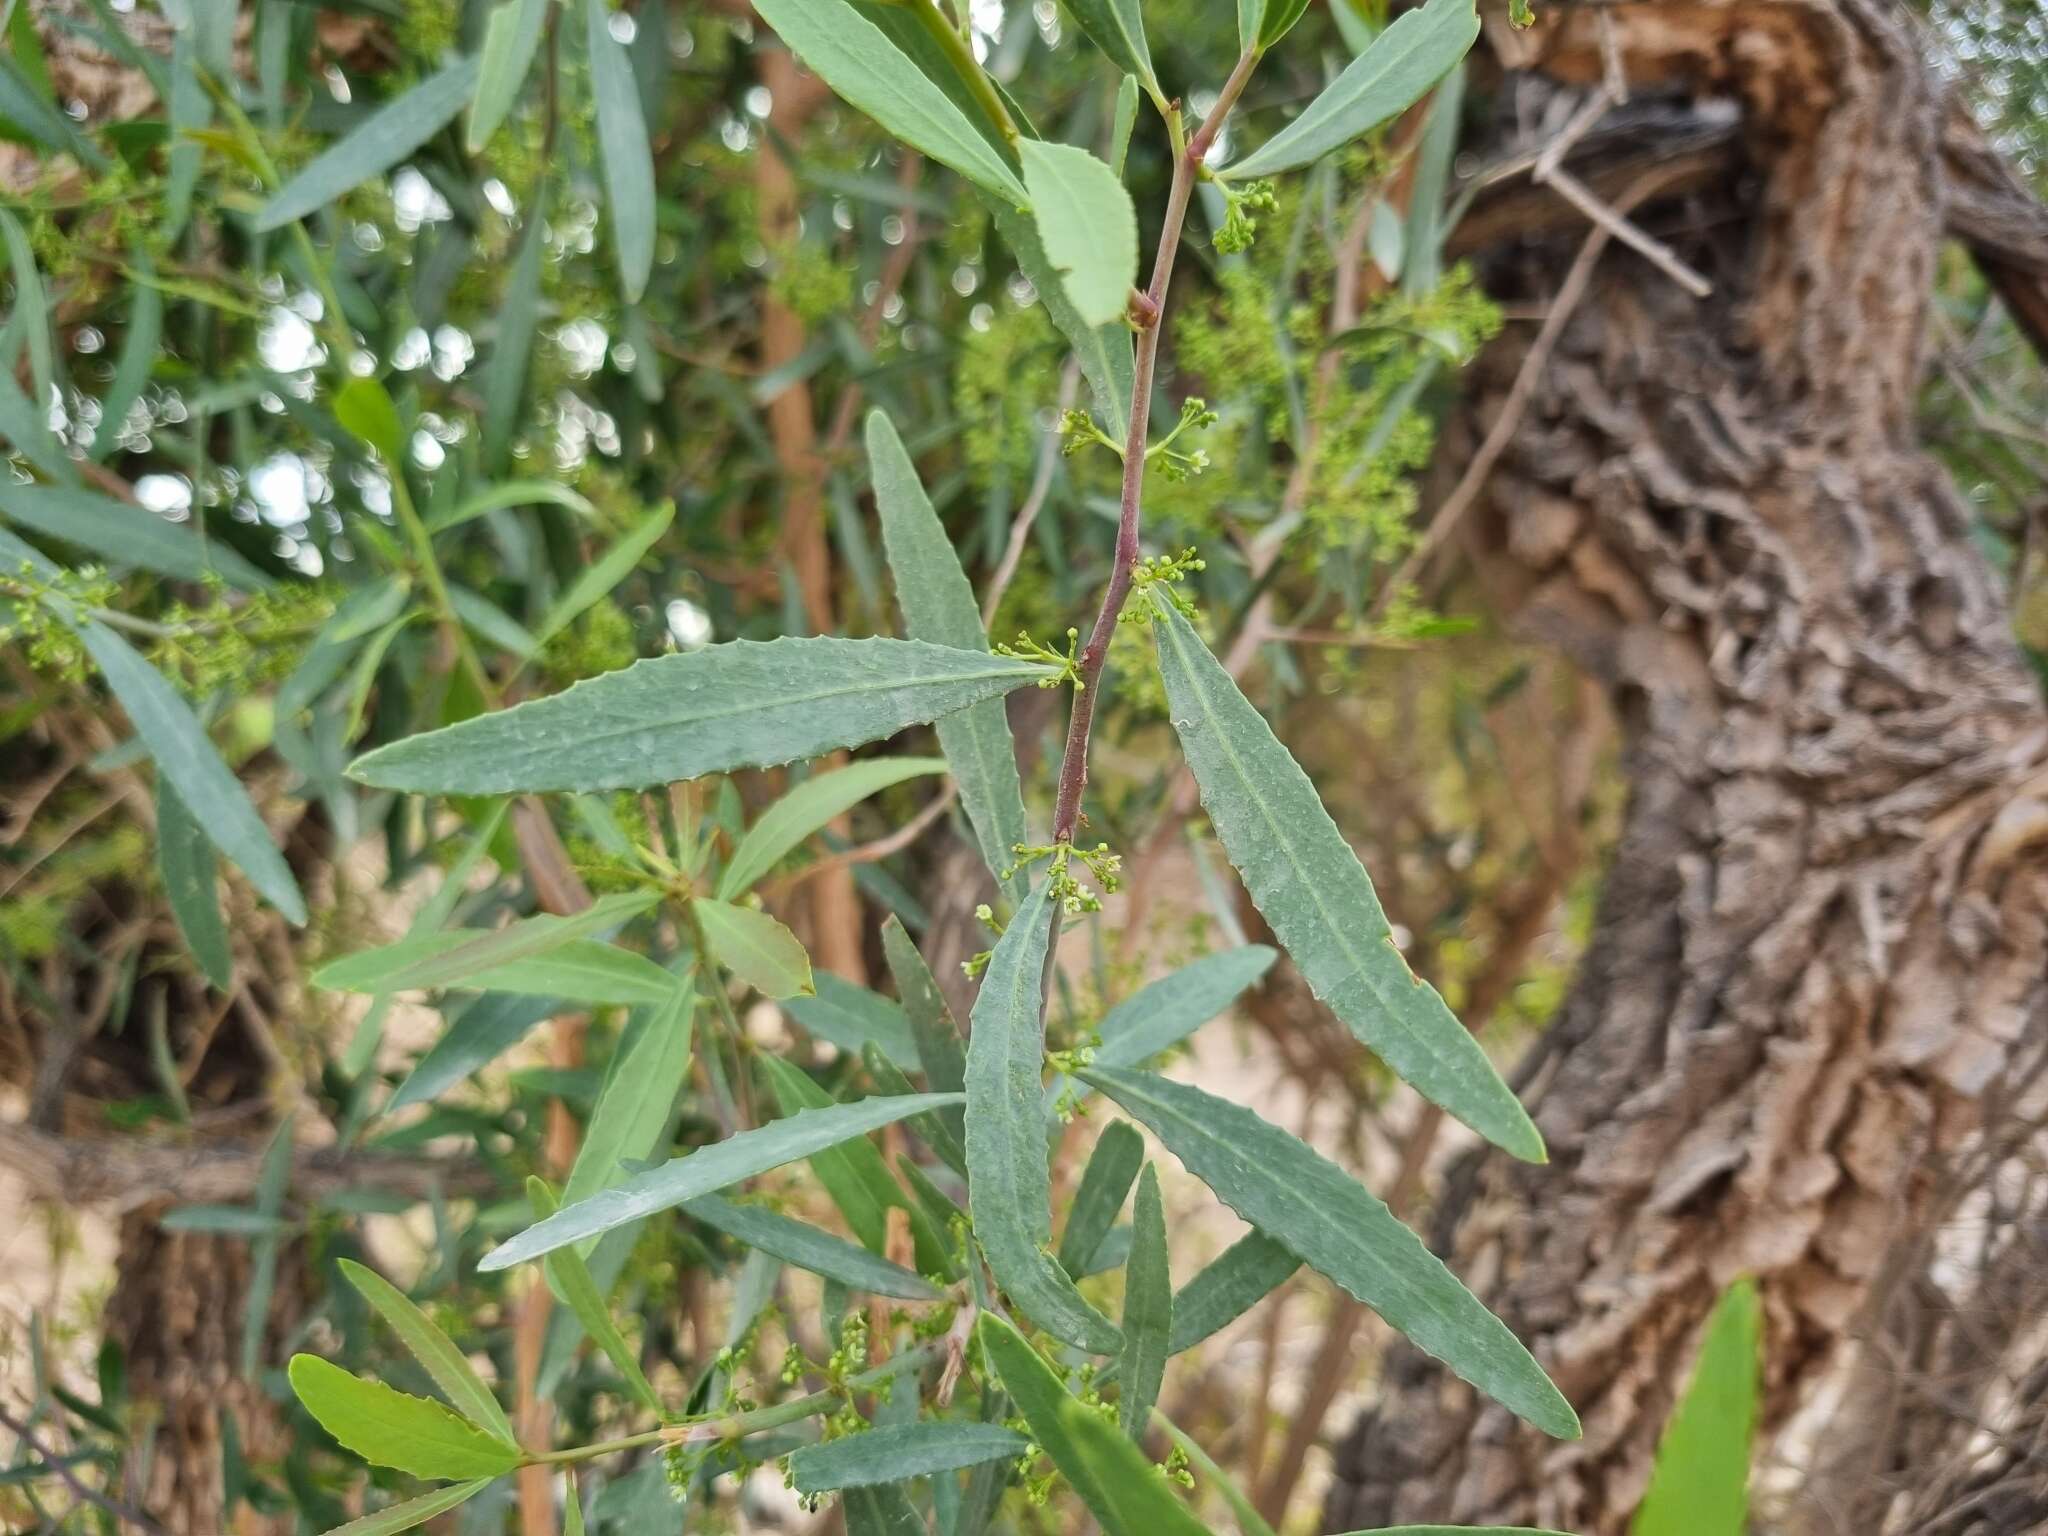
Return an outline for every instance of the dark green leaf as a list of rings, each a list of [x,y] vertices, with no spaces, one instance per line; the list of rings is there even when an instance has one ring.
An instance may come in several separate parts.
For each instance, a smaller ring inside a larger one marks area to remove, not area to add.
[[[1174,1297],[1169,1352],[1176,1355],[1214,1335],[1288,1280],[1301,1267],[1301,1260],[1289,1249],[1254,1228],[1186,1284]]]
[[[851,1055],[859,1055],[864,1045],[872,1041],[893,1061],[908,1070],[917,1070],[921,1061],[908,1019],[896,1003],[831,973],[814,971],[815,997],[793,997],[781,1003],[786,1013],[807,1031]]]
[[[518,248],[497,316],[497,326],[491,352],[483,370],[482,455],[486,470],[496,475],[506,467],[526,402],[526,382],[533,340],[539,321],[541,264],[545,249],[545,190],[535,189],[528,206]]]
[[[15,484],[0,485],[0,515],[22,529],[79,546],[118,568],[143,570],[194,582],[210,574],[246,591],[268,590],[276,584],[230,547],[216,540],[203,542],[190,527],[173,524],[146,509],[83,490]]]
[[[1132,1436],[1120,1432],[1092,1407],[1070,1397],[1056,1405],[1068,1452],[1089,1470],[1091,1485],[1099,1491],[1104,1507],[1099,1512],[1109,1536],[1211,1536],[1179,1499],[1161,1471],[1138,1446]]]
[[[362,1265],[344,1258],[338,1262],[342,1274],[391,1327],[451,1405],[470,1422],[484,1428],[506,1443],[516,1443],[516,1435],[502,1407],[455,1344],[417,1305],[384,1278]]]
[[[550,1287],[568,1305],[586,1333],[597,1344],[627,1384],[628,1390],[645,1409],[659,1417],[664,1409],[641,1369],[638,1360],[619,1330],[581,1252],[571,1243],[548,1254],[543,1261]],[[544,1180],[530,1176],[527,1181],[529,1202],[537,1221],[553,1216],[560,1206]]]
[[[582,570],[567,590],[550,606],[534,633],[534,639],[543,645],[620,584],[668,529],[674,517],[674,504],[665,502],[606,550],[604,554]]]
[[[1147,1125],[1174,1154],[1236,1212],[1285,1245],[1471,1384],[1554,1437],[1576,1438],[1580,1428],[1573,1410],[1507,1326],[1489,1312],[1409,1230],[1342,1168],[1248,1109],[1190,1086],[1151,1074],[1091,1067],[1081,1075]]]
[[[1261,48],[1268,48],[1285,36],[1299,20],[1307,8],[1308,0],[1267,0],[1265,12],[1260,25],[1259,38]]]
[[[653,164],[638,91],[626,49],[609,33],[610,10],[604,0],[585,0],[586,40],[608,206],[623,296],[628,305],[637,303],[646,290],[654,257],[657,203]]]
[[[1324,808],[1310,780],[1172,603],[1157,598],[1155,631],[1172,720],[1215,831],[1253,900],[1314,992],[1353,1033],[1422,1094],[1499,1146],[1525,1160],[1543,1161],[1542,1137],[1476,1041],[1403,959],[1367,874]]]
[[[976,1336],[998,1380],[1028,1424],[1035,1439],[1111,1536],[1147,1536],[1151,1533],[1126,1533],[1118,1523],[1091,1461],[1085,1459],[1070,1430],[1067,1411],[1069,1405],[1094,1413],[1071,1395],[1060,1378],[1013,1325],[996,1313],[984,1311],[976,1321]]]
[[[1065,0],[1065,8],[1070,11],[1083,31],[1125,75],[1135,77],[1155,98],[1161,94],[1154,72],[1138,0]]]
[[[349,771],[365,784],[414,792],[473,794],[647,787],[742,767],[771,766],[888,736],[1053,674],[1046,666],[915,641],[787,637],[766,643],[744,641],[644,660],[544,698],[391,744],[358,760]]]
[[[560,999],[508,994],[482,997],[468,1005],[421,1060],[386,1105],[386,1114],[439,1097],[443,1092],[510,1049],[542,1021],[563,1010]]]
[[[257,232],[272,230],[315,211],[410,156],[456,116],[472,96],[480,70],[476,58],[462,58],[377,110],[343,138],[321,153],[280,188],[254,217]]]
[[[1102,1129],[1071,1203],[1058,1251],[1058,1262],[1072,1275],[1079,1278],[1115,1222],[1144,1160],[1143,1138],[1128,1122],[1114,1121]]]
[[[1143,1433],[1162,1384],[1170,1343],[1173,1301],[1163,1207],[1155,1169],[1148,1163],[1140,1176],[1134,1205],[1133,1242],[1126,1266],[1125,1299],[1122,1323],[1125,1342],[1120,1361],[1119,1419],[1126,1433],[1136,1438]]]
[[[905,1480],[1021,1456],[1030,1444],[1024,1436],[1001,1425],[959,1421],[924,1421],[872,1429],[797,1450],[790,1457],[789,1468],[796,1491],[806,1495]]]
[[[232,953],[216,883],[215,850],[166,777],[158,777],[156,791],[159,870],[177,926],[206,977],[217,989],[226,990],[232,973]]]
[[[941,1115],[918,1116],[908,1122],[914,1132],[945,1162],[965,1177],[965,1156],[962,1135]],[[870,1041],[861,1051],[861,1058],[878,1089],[885,1094],[902,1094],[918,1091],[897,1065]]]
[[[1631,1536],[1743,1536],[1748,1530],[1748,1496],[1752,1440],[1758,1413],[1760,1304],[1754,1281],[1744,1278],[1723,1292],[1706,1324],[1694,1373],[1660,1438],[1648,1490],[1630,1528]]]
[[[751,1247],[795,1266],[836,1281],[855,1291],[916,1301],[938,1300],[944,1294],[920,1276],[826,1231],[782,1215],[763,1206],[732,1203],[718,1196],[709,1195],[687,1202],[682,1208],[687,1214]]]
[[[522,1459],[519,1449],[466,1421],[440,1403],[403,1393],[379,1382],[358,1377],[319,1357],[303,1353],[293,1356],[288,1371],[291,1386],[302,1404],[334,1439],[369,1462],[428,1478],[492,1478],[512,1469]]]
[[[785,793],[757,819],[735,850],[716,887],[719,899],[729,901],[743,894],[778,865],[785,856],[855,804],[888,787],[914,777],[947,771],[944,758],[877,758],[814,775]]]
[[[162,296],[150,280],[155,273],[145,244],[138,241],[132,259],[139,278],[127,284],[128,320],[115,375],[101,398],[101,413],[88,457],[101,463],[116,449],[131,409],[148,382],[159,355],[163,307]]]
[[[1021,903],[990,959],[973,1012],[966,1076],[966,1145],[972,1225],[997,1282],[1025,1316],[1068,1343],[1101,1354],[1114,1353],[1122,1344],[1120,1331],[1081,1297],[1073,1282],[1045,1250],[1051,1228],[1048,1148],[1041,1105],[1043,1058],[1043,992],[1048,944],[1056,912],[1047,880]]]
[[[892,915],[882,925],[883,952],[917,1043],[917,1054],[930,1089],[941,1092],[964,1091],[966,1053],[961,1031],[929,967],[899,918]],[[941,1117],[956,1145],[964,1140],[964,1117],[951,1113]]]

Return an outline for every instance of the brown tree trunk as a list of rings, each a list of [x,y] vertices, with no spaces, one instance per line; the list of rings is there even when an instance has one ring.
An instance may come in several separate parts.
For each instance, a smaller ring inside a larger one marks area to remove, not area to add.
[[[1765,1299],[1766,1430],[1782,1426],[1853,1335],[1889,1248],[1936,1212],[1941,1159],[1976,1133],[1985,1097],[2041,1028],[2048,921],[2048,724],[1960,498],[1914,439],[1924,311],[1944,222],[1943,103],[1898,15],[1855,0],[1736,1],[1556,11],[1533,47],[1528,90],[1597,79],[1612,47],[1631,82],[1666,94],[1627,109],[1636,151],[1661,113],[1700,123],[1692,93],[1734,98],[1743,171],[1694,176],[1689,194],[1636,212],[1715,286],[1701,301],[1643,258],[1611,243],[1549,355],[1463,538],[1495,596],[1609,687],[1626,732],[1631,804],[1582,974],[1519,1081],[1552,1150],[1545,1168],[1474,1155],[1452,1175],[1435,1234],[1454,1269],[1527,1340],[1583,1415],[1582,1443],[1547,1442],[1410,1350],[1388,1357],[1378,1402],[1341,1445],[1329,1529],[1425,1520],[1550,1526],[1600,1536],[1624,1530],[1715,1294],[1738,1274],[1758,1275]],[[1495,288],[1522,302],[1555,301],[1574,239],[1495,264]],[[1466,450],[1501,411],[1529,346],[1507,342],[1484,360]]]

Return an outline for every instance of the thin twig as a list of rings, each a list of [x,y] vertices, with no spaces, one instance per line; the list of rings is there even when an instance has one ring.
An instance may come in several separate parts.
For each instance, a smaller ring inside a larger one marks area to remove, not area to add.
[[[150,1536],[166,1536],[165,1529],[138,1508],[93,1489],[76,1476],[65,1461],[61,1460],[36,1437],[27,1424],[17,1419],[4,1408],[0,1408],[0,1424],[13,1433],[79,1497],[122,1522]]]

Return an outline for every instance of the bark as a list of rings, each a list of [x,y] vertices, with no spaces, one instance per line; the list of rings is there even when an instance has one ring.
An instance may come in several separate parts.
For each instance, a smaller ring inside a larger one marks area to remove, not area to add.
[[[1432,1520],[1620,1533],[1645,1488],[1653,1449],[1717,1291],[1740,1273],[1759,1276],[1765,1302],[1765,1431],[1784,1426],[1854,1335],[1893,1238],[1924,1226],[1940,1207],[1942,1159],[1968,1143],[2024,1041],[2042,1033],[2048,902],[2048,725],[1959,496],[1914,440],[1924,309],[1945,221],[1944,106],[1912,34],[1862,0],[1709,2],[1556,12],[1503,94],[1509,112],[1601,74],[1601,30],[1610,24],[1630,83],[1655,95],[1624,110],[1638,151],[1659,114],[1694,131],[1675,158],[1739,154],[1742,174],[1699,177],[1636,215],[1716,284],[1703,302],[1614,244],[1556,343],[1463,538],[1492,594],[1609,688],[1624,726],[1632,798],[1588,955],[1560,1017],[1519,1078],[1552,1152],[1544,1168],[1473,1155],[1452,1175],[1434,1236],[1455,1270],[1528,1341],[1583,1416],[1583,1442],[1547,1442],[1410,1350],[1388,1357],[1379,1401],[1340,1446],[1329,1529]],[[1495,289],[1523,303],[1552,298],[1577,239],[1531,242],[1490,270]],[[1463,457],[1499,410],[1528,343],[1509,341],[1482,361]],[[1698,106],[1709,95],[1735,104],[1730,132]]]

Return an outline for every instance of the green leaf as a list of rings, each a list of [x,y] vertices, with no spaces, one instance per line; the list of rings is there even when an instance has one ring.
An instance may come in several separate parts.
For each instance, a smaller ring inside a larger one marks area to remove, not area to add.
[[[245,791],[221,759],[187,704],[170,682],[113,631],[98,623],[73,619],[73,627],[158,767],[216,848],[247,874],[257,891],[295,925],[303,925],[307,914],[297,884]],[[0,545],[0,559],[10,558]]]
[[[981,200],[1056,327],[1066,336],[1090,386],[1095,413],[1109,436],[1120,444],[1127,439],[1134,380],[1133,332],[1122,315],[1103,325],[1089,325],[1074,306],[1043,244],[1035,217],[994,196],[983,194]]]
[[[562,1010],[562,1002],[556,998],[519,995],[484,996],[471,1003],[420,1061],[384,1107],[387,1115],[413,1104],[432,1100],[512,1047],[541,1022]]]
[[[717,885],[718,898],[729,901],[743,894],[778,865],[785,856],[855,804],[888,787],[914,777],[947,771],[946,760],[937,758],[879,758],[814,775],[785,793],[758,818],[735,850]]]
[[[1138,1446],[1133,1436],[1121,1433],[1090,1406],[1070,1397],[1056,1406],[1066,1441],[1104,1500],[1101,1514],[1105,1531],[1114,1536],[1209,1536],[1208,1531],[1179,1499],[1159,1467]]]
[[[589,500],[570,488],[550,481],[516,480],[497,485],[467,498],[445,512],[426,519],[428,531],[436,535],[501,509],[545,504],[560,506],[585,517],[595,516],[596,508]]]
[[[877,409],[866,420],[866,446],[885,551],[909,638],[980,652],[987,650],[987,637],[967,576],[891,420]],[[937,732],[986,865],[996,875],[1017,863],[1012,849],[1029,840],[1013,737],[1002,700],[997,697],[938,721]],[[1013,902],[1025,895],[1024,876],[1014,873],[1003,888]]]
[[[1413,1234],[1348,1173],[1294,1137],[1239,1105],[1170,1079],[1138,1072],[1090,1068],[1080,1074],[1141,1121],[1234,1211],[1286,1246],[1472,1385],[1552,1436],[1576,1439],[1580,1429],[1575,1413],[1507,1326],[1487,1310]]]
[[[843,1513],[847,1536],[928,1536],[926,1524],[900,1483],[850,1489],[843,1499]]]
[[[1156,1171],[1148,1162],[1140,1176],[1134,1205],[1133,1240],[1127,1265],[1122,1326],[1125,1342],[1120,1361],[1119,1419],[1126,1433],[1135,1439],[1142,1434],[1161,1387],[1170,1347],[1173,1301],[1164,1215]]]
[[[485,794],[536,791],[641,788],[744,767],[766,767],[866,743],[1054,675],[1046,666],[917,641],[786,637],[767,643],[742,641],[644,660],[544,698],[394,743],[356,760],[351,775],[376,787],[423,793]]]
[[[1286,128],[1221,174],[1231,181],[1266,176],[1307,165],[1349,142],[1414,104],[1466,55],[1479,32],[1475,0],[1430,0],[1422,8],[1403,13]],[[1286,0],[1275,0],[1276,8],[1285,8]]]
[[[323,1536],[395,1536],[399,1533],[414,1529],[440,1514],[456,1508],[487,1486],[491,1478],[479,1478],[466,1482],[453,1484],[368,1514],[328,1530]]]
[[[780,1000],[814,991],[810,960],[801,943],[789,929],[768,913],[702,897],[691,904],[711,956],[763,996]]]
[[[215,988],[226,991],[232,975],[232,952],[216,884],[215,850],[166,777],[157,778],[156,797],[159,871],[177,926],[202,971]]]
[[[536,915],[491,931],[460,930],[418,935],[331,962],[313,975],[314,985],[331,990],[378,992],[439,988],[468,983],[479,974],[513,962],[540,958],[577,940],[617,926],[654,906],[660,893],[642,889],[605,897],[573,916]]]
[[[526,379],[541,307],[541,265],[545,250],[545,182],[530,198],[516,256],[498,310],[496,331],[482,377],[482,460],[487,473],[503,473],[527,405]]]
[[[962,1134],[938,1115],[918,1116],[908,1122],[912,1130],[944,1161],[964,1178],[965,1174],[965,1156]],[[861,1058],[878,1090],[886,1094],[902,1094],[918,1091],[900,1069],[871,1041],[861,1050]],[[934,1222],[932,1229],[935,1233],[947,1231],[944,1222]],[[949,1263],[944,1267],[950,1278],[954,1267]],[[898,1162],[908,1164],[907,1158]]]
[[[252,225],[259,234],[307,216],[410,156],[455,117],[472,96],[480,71],[476,58],[462,58],[380,108],[288,180],[256,214]]]
[[[1289,1249],[1254,1228],[1190,1280],[1174,1297],[1169,1354],[1178,1354],[1212,1336],[1288,1280],[1301,1266],[1301,1260]]]
[[[1158,651],[1171,717],[1215,831],[1253,900],[1315,994],[1350,1031],[1426,1097],[1508,1152],[1529,1161],[1544,1161],[1542,1137],[1477,1042],[1450,1012],[1434,988],[1413,974],[1393,940],[1389,925],[1364,868],[1327,813],[1307,776],[1172,603],[1156,598]]]
[[[1016,175],[938,84],[931,80],[875,25],[846,6],[803,0],[763,0],[755,8],[799,57],[844,99],[909,145],[1019,207],[1029,204],[1029,194]]]
[[[578,574],[574,582],[551,604],[534,633],[535,641],[545,644],[624,581],[672,524],[675,509],[673,503],[664,502]]]
[[[174,1207],[161,1217],[159,1224],[165,1230],[194,1232],[243,1237],[279,1236],[297,1230],[297,1223],[246,1206],[199,1204]]]
[[[65,115],[52,106],[24,80],[13,60],[0,55],[0,115],[34,141],[51,151],[72,154],[94,171],[103,172],[108,169],[108,161]]]
[[[1248,51],[1255,46],[1262,27],[1268,0],[1237,0],[1238,27],[1241,48]]]
[[[1130,195],[1108,165],[1082,148],[1027,139],[1020,144],[1025,177],[1043,249],[1081,322],[1092,328],[1121,320],[1137,277],[1138,252],[1136,218]]]
[[[928,1086],[935,1092],[964,1091],[966,1053],[962,1033],[928,965],[899,918],[892,914],[882,926],[883,953],[917,1043],[917,1058],[922,1065]],[[956,1143],[964,1137],[964,1117],[951,1113],[941,1117]]]
[[[1120,178],[1125,174],[1129,143],[1136,124],[1140,94],[1139,83],[1135,77],[1126,74],[1120,84],[1112,127],[1110,165],[1113,172]]]
[[[1755,1282],[1745,1277],[1723,1292],[1705,1326],[1699,1356],[1690,1380],[1660,1438],[1648,1490],[1630,1528],[1631,1536],[1743,1536],[1748,1529],[1748,1490],[1752,1441],[1758,1410],[1761,1311]]]
[[[340,1272],[387,1322],[447,1400],[468,1421],[485,1429],[507,1444],[517,1444],[517,1437],[502,1407],[449,1336],[403,1293],[378,1274],[353,1260],[339,1260]]]
[[[627,1384],[628,1390],[645,1409],[659,1417],[664,1408],[644,1375],[636,1357],[616,1325],[582,1254],[571,1244],[548,1254],[543,1262],[550,1286],[568,1305],[587,1335],[597,1344]],[[526,1183],[529,1201],[535,1217],[542,1221],[555,1214],[559,1205],[545,1181],[530,1175]]]
[[[681,1204],[905,1118],[959,1101],[959,1095],[925,1095],[879,1098],[795,1114],[677,1158],[566,1208],[505,1242],[478,1263],[480,1271],[497,1271]]]
[[[623,1179],[622,1162],[649,1156],[667,1123],[690,1067],[696,995],[679,985],[669,1003],[657,1008],[640,1029],[625,1040],[606,1077],[563,1190],[563,1202],[573,1204]]]
[[[601,941],[575,939],[552,948],[547,953],[467,971],[460,983],[463,988],[489,992],[521,993],[595,1005],[658,1005],[668,1002],[682,983],[673,975],[642,955]],[[474,931],[456,930],[410,936],[374,953],[397,962],[428,962],[475,942]],[[401,988],[384,980],[354,977],[345,969],[368,955],[349,957],[315,974],[315,983],[332,989],[385,993]]]
[[[856,1291],[914,1301],[940,1300],[944,1293],[917,1274],[833,1234],[758,1205],[736,1204],[712,1194],[687,1202],[682,1208],[687,1214],[753,1248],[795,1266],[836,1281]]]
[[[379,1382],[358,1377],[319,1357],[300,1352],[289,1361],[290,1386],[306,1409],[338,1443],[372,1463],[426,1478],[493,1478],[519,1465],[521,1450],[466,1421],[440,1403],[403,1393]]]
[[[13,318],[25,332],[30,362],[30,376],[37,398],[46,405],[54,398],[57,388],[53,345],[50,330],[50,307],[26,230],[10,211],[0,207],[0,235],[8,249],[14,286]]]
[[[1138,0],[1065,0],[1066,7],[1084,32],[1126,76],[1136,77],[1150,95],[1158,98],[1161,94],[1149,51]]]
[[[1031,1443],[1022,1434],[998,1424],[963,1421],[923,1421],[871,1429],[793,1451],[788,1462],[795,1491],[807,1495],[911,1479],[1021,1456]]]
[[[547,12],[548,0],[503,0],[490,11],[480,52],[478,82],[466,121],[465,147],[472,156],[481,152],[513,106],[529,72]]]
[[[404,429],[394,403],[385,387],[375,378],[351,375],[334,392],[331,403],[336,420],[356,438],[373,449],[395,473],[402,471],[404,460]]]
[[[1069,1208],[1057,1255],[1059,1263],[1071,1276],[1080,1277],[1116,1221],[1144,1159],[1143,1137],[1127,1122],[1117,1120],[1104,1127],[1091,1154]]]
[[[479,594],[458,584],[450,583],[447,588],[450,608],[469,631],[489,644],[522,660],[532,660],[538,653],[539,645],[535,637],[502,609]]]
[[[1048,1147],[1041,1105],[1043,1057],[1043,993],[1048,946],[1056,911],[1047,880],[1020,905],[989,961],[973,1011],[966,1074],[966,1146],[972,1226],[996,1280],[1024,1315],[1062,1340],[1098,1354],[1115,1353],[1123,1344],[1119,1329],[1084,1300],[1068,1275],[1045,1251],[1051,1228]]]
[[[1344,1533],[1344,1536],[1568,1536],[1568,1534],[1548,1529],[1427,1525],[1402,1526]]]
[[[1270,47],[1286,35],[1298,21],[1307,8],[1308,0],[1267,0],[1266,8],[1259,27],[1259,44],[1262,49]]]
[[[872,1041],[892,1060],[908,1070],[919,1069],[920,1055],[907,1017],[896,1003],[829,972],[814,972],[815,997],[793,997],[782,1002],[783,1010],[806,1031],[852,1055],[859,1055],[864,1045]]]
[[[155,272],[146,245],[139,240],[132,253],[132,265],[142,278],[127,285],[128,322],[114,376],[101,398],[101,413],[88,456],[95,462],[103,462],[114,450],[126,425],[129,412],[149,381],[160,352],[163,298],[150,280]]]
[[[0,515],[18,527],[80,547],[120,568],[145,570],[178,579],[197,581],[211,574],[244,591],[272,590],[274,581],[220,540],[201,540],[191,527],[176,525],[142,507],[125,504],[89,491],[9,483],[0,485]]]
[[[609,214],[623,297],[628,305],[637,303],[646,290],[653,263],[658,203],[648,135],[629,56],[609,30],[610,10],[604,0],[585,0],[586,40]]]

